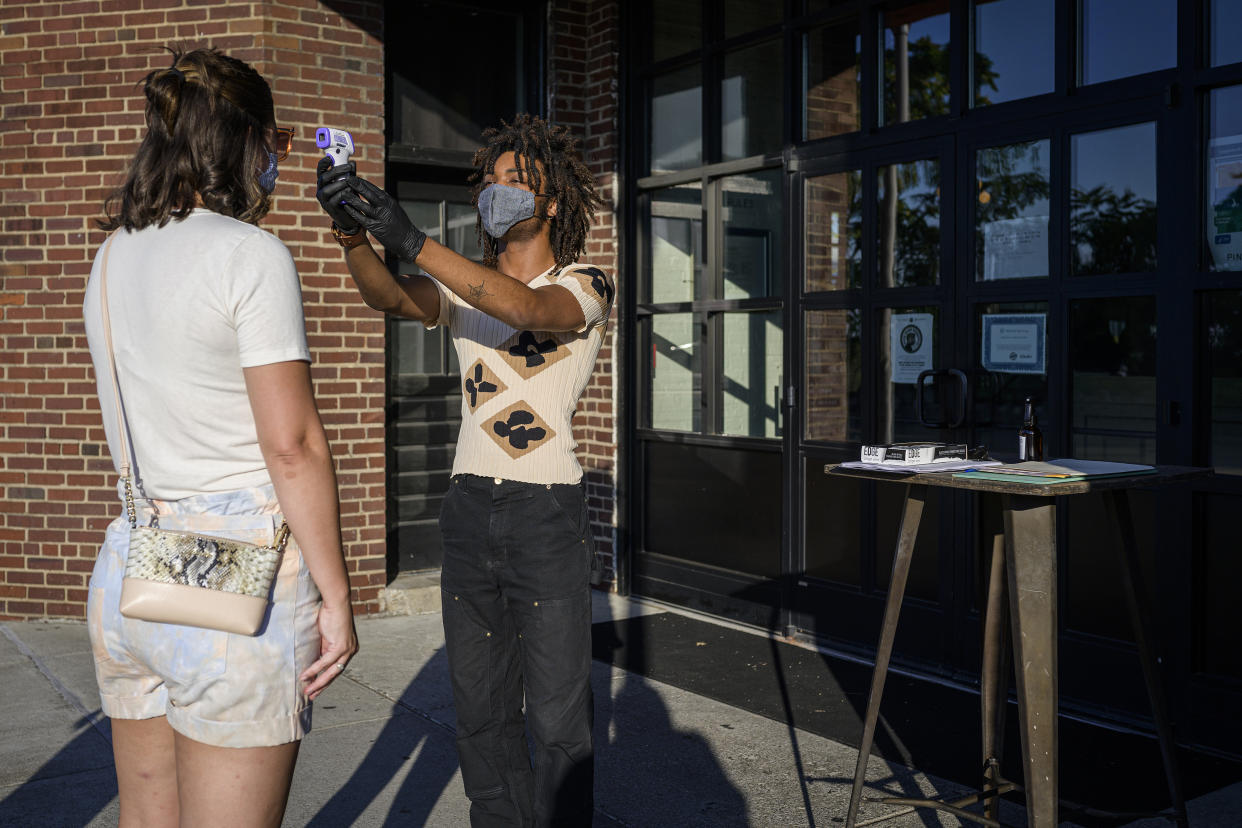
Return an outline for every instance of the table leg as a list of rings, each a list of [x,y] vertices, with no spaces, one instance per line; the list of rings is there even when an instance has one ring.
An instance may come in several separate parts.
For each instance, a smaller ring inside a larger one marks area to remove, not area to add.
[[[1058,713],[1055,499],[1046,497],[1005,494],[1006,567],[1008,574],[1011,619],[1021,731],[1028,828],[1054,828],[1058,819],[1058,774],[1057,751]]]
[[[1167,707],[1147,621],[1153,613],[1142,577],[1126,490],[1111,490],[1104,493],[1107,512],[1121,540],[1121,573],[1131,621],[1141,662],[1149,700],[1155,721],[1169,791],[1177,824],[1183,828],[1188,825],[1185,805],[1176,760],[1176,746],[1167,714]]]
[[[892,569],[865,717],[863,732],[846,822],[846,828],[854,828],[858,813],[867,764],[874,737],[880,703],[896,630],[897,622],[925,500],[927,485],[907,485],[900,529]]]
[[[1007,650],[1003,641],[1007,612],[1005,587],[1004,534],[994,536],[986,602],[986,612],[983,636],[981,675],[981,712],[984,791],[994,791],[1001,782],[1000,768],[1007,697]],[[999,804],[996,797],[990,797],[985,801],[984,815],[990,819],[999,818]]]

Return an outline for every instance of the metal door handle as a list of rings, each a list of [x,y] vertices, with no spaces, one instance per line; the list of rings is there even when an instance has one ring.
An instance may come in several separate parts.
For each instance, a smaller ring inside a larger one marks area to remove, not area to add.
[[[927,427],[941,429],[945,428],[954,429],[960,427],[965,420],[968,407],[968,381],[964,372],[955,368],[927,370],[920,373],[916,381],[916,390],[915,403],[916,415],[922,425]],[[925,380],[929,377],[935,378],[946,377],[954,377],[958,382],[957,410],[955,419],[932,422],[925,418],[923,410],[923,403],[925,387]]]

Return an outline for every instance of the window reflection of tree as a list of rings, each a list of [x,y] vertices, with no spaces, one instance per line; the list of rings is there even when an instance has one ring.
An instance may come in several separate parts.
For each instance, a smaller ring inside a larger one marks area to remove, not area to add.
[[[1050,192],[1050,183],[1045,161],[1041,157],[1048,145],[1048,141],[1034,141],[991,148],[981,151],[978,156],[977,181],[978,189],[975,230],[976,277],[982,279],[984,270],[984,226],[991,222],[1009,220],[1029,215],[1028,208],[1042,204],[1042,210],[1036,210],[1035,214],[1047,217]]]
[[[1151,272],[1157,267],[1156,246],[1157,205],[1154,200],[1140,197],[1128,189],[1120,194],[1102,185],[1085,191],[1076,189],[1071,190],[1071,241],[1072,273],[1100,274]]]
[[[936,284],[940,265],[939,186],[939,164],[934,161],[918,161],[882,169],[880,175],[880,202],[886,206],[881,214],[887,226],[881,234],[880,270],[883,287],[898,287]]]

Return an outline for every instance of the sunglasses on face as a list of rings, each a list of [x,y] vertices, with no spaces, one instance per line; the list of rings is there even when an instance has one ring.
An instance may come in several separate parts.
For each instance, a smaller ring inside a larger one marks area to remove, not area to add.
[[[273,150],[277,157],[277,161],[284,161],[289,156],[294,132],[294,128],[286,128],[276,127],[274,131]]]

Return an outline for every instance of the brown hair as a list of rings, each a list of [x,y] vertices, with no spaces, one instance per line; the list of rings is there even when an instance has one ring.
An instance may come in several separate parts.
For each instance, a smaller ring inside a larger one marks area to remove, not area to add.
[[[173,59],[171,67],[151,72],[143,79],[147,132],[129,166],[125,182],[107,198],[104,209],[107,218],[98,222],[105,231],[123,227],[134,230],[182,219],[195,207],[196,194],[205,208],[255,225],[270,209],[271,197],[259,185],[258,176],[269,164],[266,132],[275,125],[273,98],[267,82],[252,67],[213,48],[185,51],[180,47],[169,46]]]
[[[526,113],[518,113],[511,123],[502,120],[500,128],[487,128],[482,135],[485,145],[476,152],[473,158],[475,169],[469,180],[475,183],[473,193],[476,204],[479,192],[485,187],[484,177],[493,171],[496,160],[505,152],[512,151],[527,162],[519,165],[534,191],[550,193],[557,201],[557,214],[551,224],[550,242],[557,265],[562,268],[572,263],[584,252],[592,218],[597,207],[603,203],[596,190],[594,178],[579,154],[576,140],[566,127],[552,124]],[[483,231],[480,219],[476,224],[485,264],[493,267],[497,260],[497,241]],[[534,160],[541,164],[547,178],[545,182]]]

